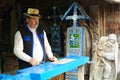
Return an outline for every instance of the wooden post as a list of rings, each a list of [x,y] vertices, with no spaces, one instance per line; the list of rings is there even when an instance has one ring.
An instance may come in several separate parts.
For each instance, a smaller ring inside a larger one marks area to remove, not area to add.
[[[103,12],[105,12],[104,9],[105,2],[100,0],[99,1],[99,6],[98,19],[98,24],[100,32],[100,34],[99,32],[100,36],[104,36],[105,34],[105,29],[104,22],[105,18],[104,20],[105,16],[104,18],[105,13]]]
[[[84,65],[80,66],[78,68],[78,80],[84,80]]]

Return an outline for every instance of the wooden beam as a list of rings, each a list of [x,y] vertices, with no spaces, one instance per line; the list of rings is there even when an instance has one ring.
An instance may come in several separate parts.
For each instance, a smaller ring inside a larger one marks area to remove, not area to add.
[[[104,18],[104,13],[105,15],[104,11],[105,13],[104,8],[105,10],[104,5],[105,2],[101,0],[99,0],[99,2],[98,7],[99,5],[98,10],[99,8],[98,17],[98,25],[100,32],[100,36],[104,36],[105,34],[105,30],[104,21],[105,21]]]

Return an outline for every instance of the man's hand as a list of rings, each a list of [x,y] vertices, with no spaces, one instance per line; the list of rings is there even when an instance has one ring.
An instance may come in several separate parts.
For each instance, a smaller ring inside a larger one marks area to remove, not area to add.
[[[51,62],[57,61],[57,58],[54,56],[50,58],[49,57],[50,61],[53,61]]]
[[[39,61],[38,61],[35,59],[31,58],[29,62],[32,66],[34,66],[39,65]]]

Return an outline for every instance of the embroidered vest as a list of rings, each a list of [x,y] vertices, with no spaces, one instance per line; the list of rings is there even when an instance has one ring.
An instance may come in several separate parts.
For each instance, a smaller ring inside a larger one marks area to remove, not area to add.
[[[32,57],[33,51],[33,35],[31,31],[29,30],[27,26],[22,26],[24,27],[20,27],[19,30],[21,34],[23,41],[23,45],[24,49],[23,52],[24,52],[30,56]],[[43,29],[40,27],[39,26],[36,30],[37,35],[43,49],[43,52],[45,58],[44,44],[44,38]],[[30,67],[32,65],[27,62],[23,61],[19,59],[19,69],[26,68],[26,67]]]

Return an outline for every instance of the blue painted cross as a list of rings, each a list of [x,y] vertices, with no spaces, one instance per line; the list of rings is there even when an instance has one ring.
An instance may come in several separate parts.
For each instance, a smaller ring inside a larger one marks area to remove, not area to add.
[[[63,20],[66,19],[64,20],[68,20],[72,19],[73,21],[73,27],[77,27],[78,25],[77,26],[77,21],[78,19],[82,19],[86,20],[89,19],[87,20],[91,19],[89,17],[81,7],[75,2],[74,2],[66,12],[61,19]],[[73,11],[73,15],[70,15],[69,17],[69,15],[71,11]]]

